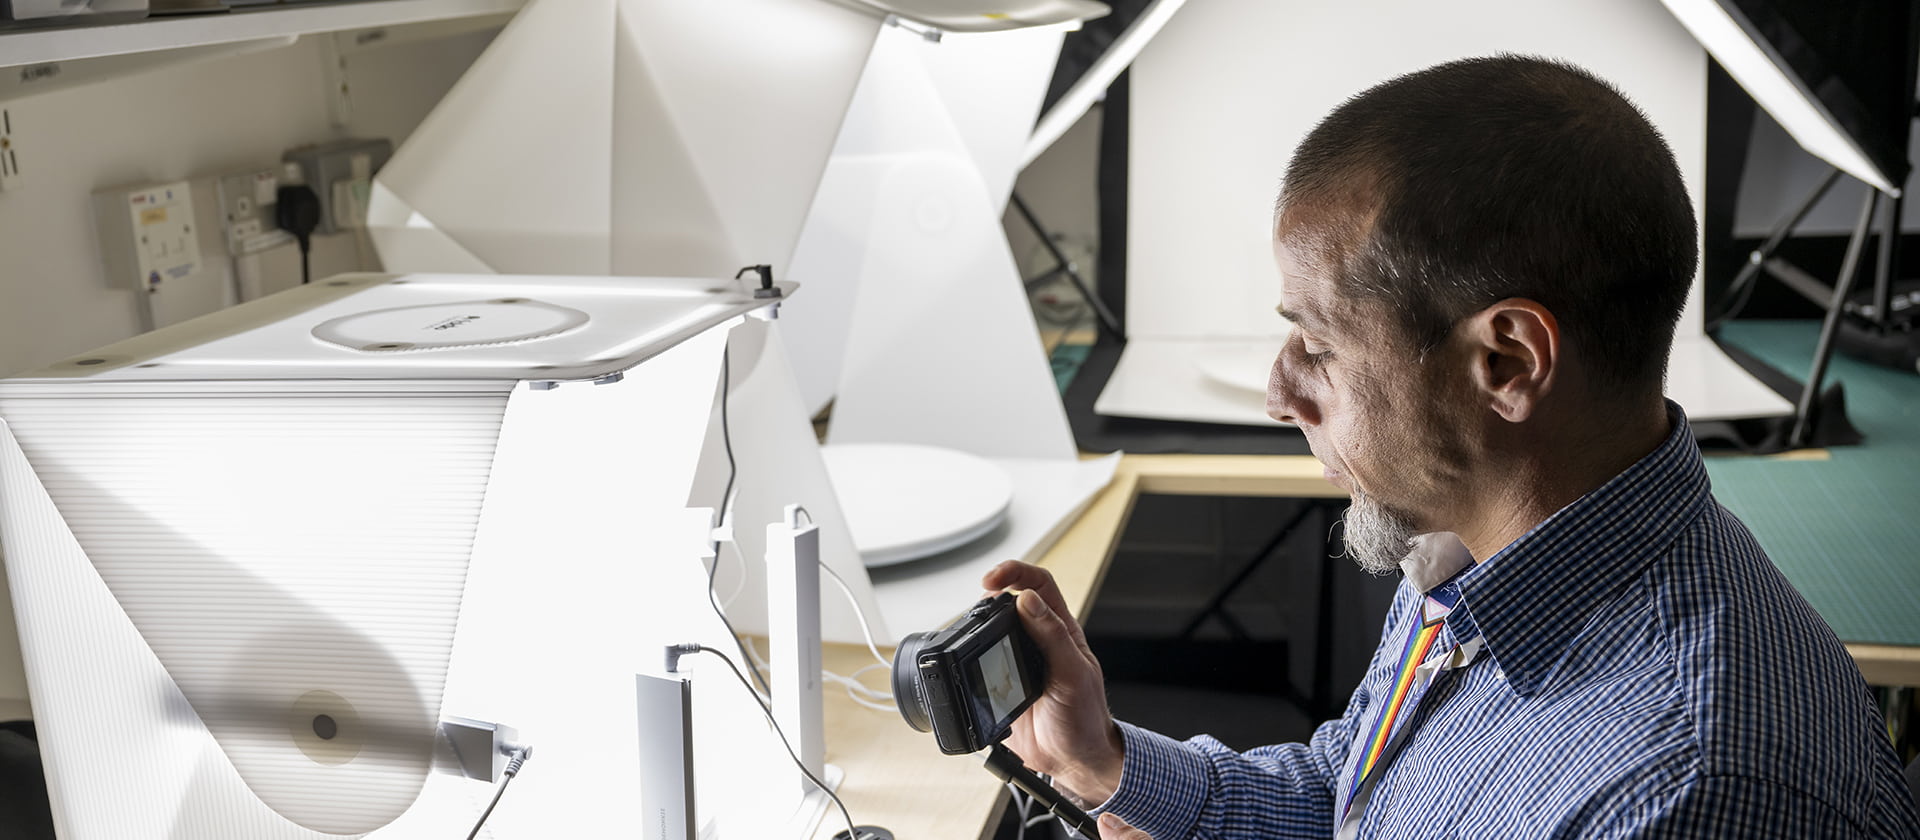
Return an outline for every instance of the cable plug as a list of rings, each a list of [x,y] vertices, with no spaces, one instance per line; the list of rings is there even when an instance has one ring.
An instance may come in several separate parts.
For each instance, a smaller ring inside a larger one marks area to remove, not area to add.
[[[703,647],[698,643],[683,643],[665,646],[665,665],[667,673],[679,673],[678,664],[681,657],[699,653]]]
[[[316,191],[305,185],[283,185],[277,189],[275,215],[278,226],[295,237],[302,255],[302,284],[308,283],[310,279],[308,256],[311,250],[311,237],[322,221],[322,205]]]
[[[774,285],[771,266],[764,264],[746,266],[736,273],[736,281],[749,273],[754,273],[758,275],[760,286],[752,292],[755,299],[777,299],[782,297],[782,291]]]
[[[532,750],[531,745],[518,745],[510,747],[513,753],[503,771],[504,777],[511,777],[517,775],[525,761],[531,756]]]

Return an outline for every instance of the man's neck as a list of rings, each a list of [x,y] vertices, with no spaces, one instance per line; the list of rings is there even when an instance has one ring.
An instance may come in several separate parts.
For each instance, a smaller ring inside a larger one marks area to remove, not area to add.
[[[1555,513],[1615,477],[1659,447],[1671,429],[1663,400],[1627,415],[1588,412],[1582,417],[1536,424],[1536,433],[1521,432],[1503,452],[1490,453],[1464,498],[1474,500],[1457,533],[1477,562],[1484,562]]]

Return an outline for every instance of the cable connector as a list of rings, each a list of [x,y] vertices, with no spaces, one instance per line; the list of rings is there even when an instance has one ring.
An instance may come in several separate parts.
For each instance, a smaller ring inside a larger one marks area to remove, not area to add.
[[[531,745],[516,745],[511,748],[513,754],[507,763],[503,771],[504,777],[511,777],[517,775],[525,761],[531,756],[532,750]]]
[[[302,263],[302,284],[310,283],[310,257],[312,236],[322,219],[322,207],[318,194],[308,186],[300,184],[279,185],[276,194],[276,222],[280,228],[293,235],[299,247]]]
[[[703,647],[698,643],[684,643],[666,646],[664,650],[665,670],[669,673],[679,673],[678,663],[681,657],[699,653]]]
[[[782,291],[774,285],[771,265],[763,264],[746,266],[736,273],[735,280],[739,279],[750,273],[754,273],[758,275],[760,286],[752,292],[755,299],[780,299],[783,295]]]

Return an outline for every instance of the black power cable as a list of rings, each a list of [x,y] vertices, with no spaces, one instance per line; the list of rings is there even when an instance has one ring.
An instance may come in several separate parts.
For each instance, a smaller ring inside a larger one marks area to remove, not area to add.
[[[484,825],[499,802],[508,785],[517,775],[526,759],[531,756],[531,746],[522,746],[517,749],[504,770],[502,779],[495,791],[494,796],[468,835],[466,840],[475,840]]]
[[[301,254],[302,285],[307,284],[311,281],[310,264],[311,240],[313,232],[318,228],[322,218],[322,209],[319,197],[315,191],[306,185],[283,185],[277,189],[275,214],[278,226],[295,237]]]
[[[731,445],[728,412],[730,384],[730,349],[723,347],[721,375],[720,418],[723,447],[728,467],[728,476],[722,496],[715,531],[719,531],[725,526],[737,475],[737,465]],[[767,681],[747,655],[744,644],[720,605],[715,592],[715,579],[721,558],[721,544],[717,536],[711,541],[714,558],[707,574],[707,590],[711,607],[727,631],[749,668],[762,693],[770,695],[771,691]],[[760,705],[765,709],[766,701],[760,699]],[[756,694],[757,701],[761,694]]]
[[[864,840],[875,835],[871,832],[863,832],[853,821],[843,801],[823,782],[808,770],[804,763],[799,758],[772,713],[764,703],[758,703],[764,716],[795,765],[810,782],[836,805],[848,827],[847,833],[843,836],[848,840]],[[688,644],[675,646],[671,648],[678,653],[709,653],[721,659],[744,688],[753,694],[753,688],[731,658],[722,651],[704,645]],[[842,836],[837,834],[833,840],[841,840]]]

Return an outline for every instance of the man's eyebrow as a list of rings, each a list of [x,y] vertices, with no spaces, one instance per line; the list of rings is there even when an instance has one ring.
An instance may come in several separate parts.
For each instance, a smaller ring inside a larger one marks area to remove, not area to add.
[[[1329,322],[1317,313],[1309,309],[1298,310],[1288,309],[1284,304],[1276,306],[1276,312],[1282,317],[1294,324],[1316,332],[1325,332],[1329,326]]]

